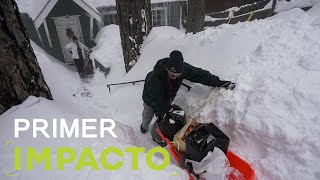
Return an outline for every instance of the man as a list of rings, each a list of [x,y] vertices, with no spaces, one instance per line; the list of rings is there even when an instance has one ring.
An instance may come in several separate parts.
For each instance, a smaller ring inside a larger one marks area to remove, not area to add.
[[[152,71],[146,76],[144,88],[142,97],[144,102],[144,108],[142,116],[142,123],[140,129],[143,134],[146,133],[154,115],[161,118],[167,112],[172,108],[171,104],[184,79],[194,82],[213,87],[218,87],[222,86],[228,89],[234,90],[235,84],[229,81],[222,81],[216,76],[205,70],[191,66],[190,64],[183,62],[184,60],[181,52],[176,50],[175,50],[170,53],[170,57],[159,60],[154,67],[153,71]]]

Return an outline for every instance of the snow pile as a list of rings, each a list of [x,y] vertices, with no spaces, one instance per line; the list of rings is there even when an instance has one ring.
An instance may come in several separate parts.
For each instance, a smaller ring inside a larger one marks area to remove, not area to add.
[[[221,77],[229,77],[237,82],[237,89],[233,92],[227,92],[217,99],[211,107],[207,106],[199,115],[201,120],[207,122],[213,120],[226,132],[231,139],[231,149],[252,163],[259,179],[319,179],[319,167],[320,143],[318,139],[320,126],[318,122],[320,118],[319,108],[320,104],[319,92],[320,84],[320,66],[319,62],[320,56],[320,29],[318,23],[319,18],[309,16],[301,11],[295,9],[288,12],[281,13],[275,18],[247,23],[243,23],[235,25],[238,29],[233,31],[235,36],[230,35],[225,41],[229,41],[233,39],[241,39],[246,45],[252,45],[242,34],[247,31],[255,40],[259,40],[259,36],[264,35],[259,44],[254,51],[243,57],[239,56],[236,58],[237,64],[225,72],[221,72]],[[189,98],[179,96],[181,103],[191,104],[195,99],[189,100],[191,95],[186,94]],[[314,8],[311,12],[319,12],[320,8]],[[241,71],[235,71],[238,67]],[[234,54],[234,51],[228,52]],[[296,14],[297,10],[300,14]]]
[[[109,68],[110,68],[110,74],[108,77],[108,81],[112,81],[110,80],[116,81],[122,78],[125,74],[125,69],[122,50],[120,34],[119,26],[115,25],[109,25],[104,27],[99,31],[99,32],[95,38],[95,42],[98,44],[92,49],[93,53],[91,54],[91,58],[97,59],[104,67]]]
[[[315,7],[313,7],[309,10],[308,11],[307,13],[311,16],[316,16],[320,17],[320,10],[319,12],[320,7],[320,3],[317,4],[313,6]]]
[[[320,0],[277,0],[275,10],[273,11],[278,12],[280,12],[289,10],[295,8],[299,8],[310,7],[315,5],[320,2]]]
[[[236,81],[237,86],[235,91],[227,91],[221,96],[197,114],[200,120],[204,122],[213,122],[221,128],[231,139],[231,149],[252,164],[259,179],[319,179],[319,161],[320,143],[318,139],[319,135],[319,115],[320,100],[318,90],[320,86],[320,68],[319,64],[320,54],[320,33],[318,13],[320,9],[317,4],[313,9],[306,13],[297,9],[281,13],[274,17],[268,19],[250,22],[239,23],[235,25],[225,25],[215,28],[210,28],[195,35],[188,34],[186,35],[169,27],[154,28],[143,46],[142,54],[137,64],[125,77],[123,81],[143,79],[152,68],[157,60],[168,56],[171,51],[175,49],[182,51],[186,62],[208,70],[226,80]],[[210,92],[211,88],[194,84],[190,92],[186,91],[182,86],[174,102],[189,112],[201,105],[187,107],[192,103],[204,95]],[[128,85],[113,89],[119,97],[134,86]],[[125,112],[132,117],[137,117],[136,124],[140,124],[141,105],[135,109],[139,112]],[[140,143],[147,145],[149,140],[142,136]],[[143,84],[136,84],[136,88],[142,88]]]
[[[200,117],[205,121],[213,117],[221,127],[229,136],[233,142],[231,148],[246,158],[249,162],[253,162],[253,166],[259,179],[320,179],[320,174],[319,170],[320,144],[319,138],[320,102],[319,90],[320,86],[320,43],[320,28],[314,25],[315,17],[310,17],[305,13],[295,18],[296,9],[285,13],[283,19],[279,13],[279,17],[269,20],[257,21],[245,29],[253,33],[264,34],[264,40],[260,42],[254,51],[247,56],[238,59],[238,63],[242,67],[236,76],[237,89],[233,92],[227,92],[210,107],[200,113]],[[288,13],[292,17],[288,19]],[[319,8],[313,11],[320,11]]]
[[[146,74],[152,70],[154,65],[157,61],[158,60],[169,56],[170,52],[172,51],[173,41],[174,39],[185,36],[184,35],[184,33],[173,27],[168,26],[164,27],[154,27],[144,42],[142,46],[141,55],[137,63],[136,64],[129,72],[122,81],[131,81],[136,80],[145,79]]]

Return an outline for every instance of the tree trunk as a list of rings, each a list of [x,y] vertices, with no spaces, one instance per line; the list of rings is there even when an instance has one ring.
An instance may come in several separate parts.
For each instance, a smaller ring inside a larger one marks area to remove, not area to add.
[[[204,27],[205,13],[205,0],[188,0],[188,9],[187,24],[186,33],[190,33],[190,32],[194,33],[194,34],[198,32],[203,31]]]
[[[21,20],[18,8],[14,0],[1,0],[0,7],[0,79],[0,114],[1,114],[8,109],[13,106],[21,103],[31,95],[44,97],[52,100],[52,98],[50,90],[45,82],[39,66],[27,35],[26,35],[24,27]]]
[[[144,39],[144,37],[148,35],[152,27],[151,9],[151,5],[150,0],[116,0],[118,18],[119,18],[120,31],[122,48],[123,50],[124,60],[126,72],[130,70],[137,61],[140,55],[140,49]]]

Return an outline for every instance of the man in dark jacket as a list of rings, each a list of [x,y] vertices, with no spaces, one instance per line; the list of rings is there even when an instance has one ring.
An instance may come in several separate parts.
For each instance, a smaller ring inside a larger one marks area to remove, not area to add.
[[[143,93],[142,97],[144,102],[144,108],[142,116],[142,123],[140,129],[142,133],[146,133],[154,115],[154,113],[157,117],[161,117],[172,108],[171,104],[177,93],[182,83],[183,79],[186,79],[190,81],[213,87],[218,87],[223,86],[232,90],[235,86],[235,84],[228,81],[221,81],[218,77],[203,69],[194,67],[187,63],[183,62],[184,60],[182,55],[180,51],[175,50],[170,53],[170,58],[165,58],[158,61],[154,67],[153,71],[149,72],[146,77],[145,82]]]

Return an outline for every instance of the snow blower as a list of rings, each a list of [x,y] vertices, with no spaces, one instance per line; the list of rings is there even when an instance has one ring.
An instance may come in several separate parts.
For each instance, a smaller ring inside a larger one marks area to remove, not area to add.
[[[172,130],[169,134],[170,138],[166,137],[165,133],[167,126],[161,126],[161,120],[159,123],[155,123],[154,129],[156,129],[157,135],[161,137],[161,140],[167,143],[169,150],[175,160],[182,168],[187,169],[190,180],[198,179],[201,172],[207,172],[204,170],[210,161],[206,159],[210,153],[221,150],[229,162],[232,170],[225,179],[234,180],[238,180],[242,179],[249,180],[253,180],[254,176],[254,171],[249,164],[231,151],[228,148],[230,140],[221,130],[212,123],[198,123],[197,118],[190,116],[207,105],[211,101],[215,99],[225,91],[218,88],[218,93],[211,98],[202,106],[194,111],[188,116],[192,117],[187,122],[183,121],[185,125],[182,128],[180,124],[180,130],[176,132],[177,128],[174,128],[175,132],[173,144],[171,141],[172,139]],[[174,120],[186,118],[185,116],[182,118],[177,118],[177,116],[172,116],[164,122],[170,121],[170,118]],[[212,92],[201,99],[208,99]],[[219,150],[215,150],[215,148],[219,148]],[[196,171],[193,166],[196,166]],[[199,100],[194,103],[200,102]]]

